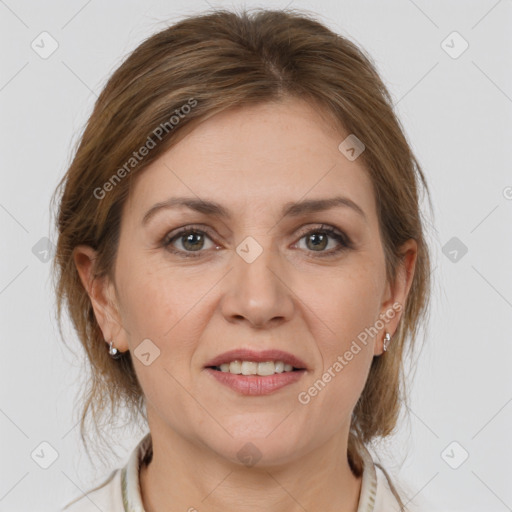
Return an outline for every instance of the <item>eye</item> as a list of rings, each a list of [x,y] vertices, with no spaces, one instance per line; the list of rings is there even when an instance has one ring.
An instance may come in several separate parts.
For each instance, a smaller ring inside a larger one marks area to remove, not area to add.
[[[182,257],[200,257],[203,250],[214,247],[219,248],[212,240],[208,233],[208,230],[193,226],[187,226],[173,233],[166,235],[160,244],[172,253]],[[310,229],[304,232],[301,236],[299,242],[305,239],[306,251],[314,253],[312,257],[327,257],[334,256],[341,252],[353,248],[351,240],[345,234],[330,226],[322,225],[314,229]],[[324,251],[329,245],[329,239],[334,240],[334,248],[328,251]],[[209,240],[211,244],[210,247],[205,247],[205,240]],[[177,248],[175,244],[180,244],[181,248]]]
[[[188,226],[175,233],[166,236],[162,241],[162,246],[171,252],[180,256],[187,257],[196,257],[200,256],[205,244],[205,239],[208,239],[214,245],[210,237],[206,231],[192,226]],[[175,242],[179,243],[183,249],[179,249],[174,246]]]
[[[341,232],[329,226],[322,225],[319,228],[311,229],[306,232],[301,236],[300,240],[306,239],[305,246],[311,252],[320,253],[312,256],[316,257],[327,257],[336,255],[342,251],[352,248],[352,244],[349,238]],[[334,249],[327,251],[323,250],[329,245],[329,239],[336,241],[338,245],[336,248],[336,242]]]

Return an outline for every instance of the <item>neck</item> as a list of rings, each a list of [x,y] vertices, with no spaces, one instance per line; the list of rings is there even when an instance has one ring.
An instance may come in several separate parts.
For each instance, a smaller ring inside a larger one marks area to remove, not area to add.
[[[140,472],[140,482],[143,505],[146,512],[154,512],[162,510],[200,512],[222,512],[235,509],[241,512],[253,512],[264,510],[271,512],[302,512],[312,510],[357,512],[362,478],[357,478],[351,471],[347,457],[347,435],[335,436],[323,445],[291,463],[280,465],[247,467],[223,458],[204,447],[195,445],[168,428],[163,435],[158,435],[159,429],[151,429],[153,444],[153,456],[149,464],[142,466]]]

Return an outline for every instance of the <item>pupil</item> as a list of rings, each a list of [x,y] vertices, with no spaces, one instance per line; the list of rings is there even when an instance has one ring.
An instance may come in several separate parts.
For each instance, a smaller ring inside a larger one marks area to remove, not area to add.
[[[185,246],[186,248],[188,243],[189,244],[193,239],[193,237],[199,237],[200,240],[201,238],[201,234],[199,233],[191,233],[185,237],[184,247]],[[187,248],[196,249],[201,247],[194,247],[194,245],[192,242],[192,246]]]
[[[321,248],[325,248],[325,242],[327,238],[325,235],[321,234],[312,234],[314,235],[310,235],[309,240],[314,239],[318,241],[316,242],[314,242],[313,245],[315,247],[319,247],[322,243]],[[322,240],[317,240],[319,238]]]

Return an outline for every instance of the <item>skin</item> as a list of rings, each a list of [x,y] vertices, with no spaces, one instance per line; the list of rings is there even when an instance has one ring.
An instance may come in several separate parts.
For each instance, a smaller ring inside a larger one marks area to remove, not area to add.
[[[134,356],[135,369],[145,395],[154,451],[153,460],[139,472],[145,510],[254,511],[357,511],[362,479],[354,476],[347,461],[347,444],[351,413],[363,389],[373,357],[381,355],[384,331],[394,334],[401,316],[398,312],[323,389],[305,406],[298,401],[298,394],[308,389],[350,346],[360,332],[369,327],[396,302],[404,305],[411,284],[417,252],[414,239],[403,245],[403,263],[393,284],[387,281],[373,187],[360,158],[350,162],[337,148],[347,134],[335,129],[317,109],[299,99],[290,99],[227,111],[201,123],[137,177],[123,211],[121,233],[114,278],[91,281],[94,251],[85,245],[75,249],[74,260],[91,299],[102,333],[121,351],[133,351],[148,337],[161,353],[148,367]],[[240,347],[258,350],[276,348],[296,354],[309,368],[299,381],[266,396],[243,396],[217,382],[202,368],[208,360],[225,351]],[[153,204],[181,195],[217,201],[234,213],[231,219],[194,212],[185,208],[160,210],[144,227],[140,221]],[[363,208],[365,218],[347,206],[283,219],[280,212],[284,202],[346,196]],[[201,239],[175,238],[174,249],[201,255],[188,258],[173,254],[160,243],[165,236],[193,223],[196,228],[210,228]],[[354,245],[330,257],[323,256],[341,245],[332,237],[315,245],[314,234],[318,235],[323,223],[347,235]],[[250,264],[240,257],[235,249],[247,236],[254,238],[264,251]],[[260,458],[255,466],[245,465],[236,455],[248,441],[257,447]]]

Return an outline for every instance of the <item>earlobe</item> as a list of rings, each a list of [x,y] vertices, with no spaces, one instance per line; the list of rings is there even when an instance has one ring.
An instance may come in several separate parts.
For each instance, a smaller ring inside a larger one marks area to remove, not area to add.
[[[116,345],[121,352],[123,343],[120,338],[121,325],[113,297],[112,286],[106,276],[97,277],[95,272],[96,268],[95,262],[97,255],[96,251],[89,246],[85,245],[76,246],[73,252],[73,259],[82,283],[88,295],[92,305],[96,319],[102,331],[104,339],[108,343],[111,339],[116,339]]]
[[[384,351],[384,343],[387,332],[391,335],[386,339],[386,349],[392,344],[394,335],[398,328],[413,280],[417,256],[417,244],[414,239],[410,239],[402,245],[400,253],[401,258],[396,270],[396,275],[393,283],[387,285],[387,299],[382,305],[381,317],[387,320],[381,340],[375,347],[375,355],[381,355]]]

